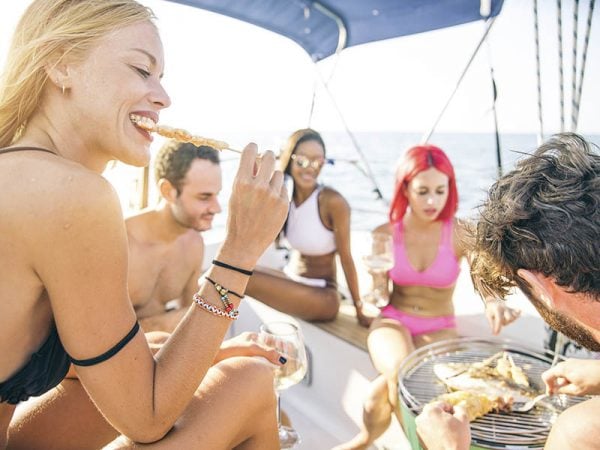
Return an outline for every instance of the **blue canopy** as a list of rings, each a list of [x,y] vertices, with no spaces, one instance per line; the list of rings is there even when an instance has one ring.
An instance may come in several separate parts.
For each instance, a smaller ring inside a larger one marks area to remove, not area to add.
[[[322,0],[318,1],[306,0],[167,0],[208,10],[254,24],[290,38],[304,48],[315,61],[328,57],[340,49],[370,42],[438,29],[496,16],[502,8],[503,0]]]

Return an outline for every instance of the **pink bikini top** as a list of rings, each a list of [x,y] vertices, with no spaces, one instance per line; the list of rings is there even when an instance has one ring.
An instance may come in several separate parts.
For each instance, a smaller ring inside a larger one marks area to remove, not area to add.
[[[453,248],[452,241],[453,219],[443,222],[442,236],[435,260],[428,268],[420,272],[415,270],[412,266],[407,255],[403,237],[403,222],[400,221],[393,225],[394,257],[395,265],[389,272],[390,278],[397,284],[401,286],[423,286],[435,288],[447,288],[452,286],[457,280],[460,270],[459,263]]]

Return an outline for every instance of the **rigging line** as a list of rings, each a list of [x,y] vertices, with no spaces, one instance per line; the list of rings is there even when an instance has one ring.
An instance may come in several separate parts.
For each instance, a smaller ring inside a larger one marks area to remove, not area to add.
[[[557,14],[558,36],[558,45],[559,67],[559,80],[560,102],[560,131],[563,132],[565,131],[565,126],[564,87],[563,59],[562,30],[562,0],[557,0]]]
[[[573,34],[572,57],[572,68],[571,91],[571,131],[576,132],[576,122],[575,116],[577,108],[576,101],[577,85],[576,87],[577,75],[577,55],[578,33],[578,20],[579,0],[574,0],[573,3],[574,8],[573,15]]]
[[[498,177],[502,176],[502,166],[501,149],[498,122],[496,103],[498,95],[498,92],[494,74],[494,69],[492,61],[491,52],[491,47],[489,41],[487,41],[487,50],[488,60],[490,71],[490,75],[492,87],[493,96],[492,103],[492,110],[494,126],[495,143],[496,151],[497,173]]]
[[[542,144],[544,139],[542,105],[541,73],[540,54],[539,31],[538,2],[538,0],[533,0],[534,24],[535,46],[536,68],[537,94],[538,122],[538,131],[537,142],[538,146]]]
[[[326,16],[333,20],[338,28],[338,41],[335,52],[333,64],[328,78],[325,84],[328,84],[331,80],[337,68],[341,51],[346,47],[348,34],[346,25],[340,16],[333,11],[318,2],[313,2],[312,7]],[[316,101],[316,92],[318,83],[316,77],[315,79],[308,121],[308,126],[310,129],[314,112]],[[309,9],[305,9],[305,17],[310,14]]]
[[[315,64],[315,70],[321,83],[328,95],[338,115],[347,134],[348,135],[364,166],[361,172],[369,178],[373,186],[373,191],[376,195],[377,199],[383,200],[387,206],[388,202],[383,196],[382,192],[378,185],[374,175],[366,158],[354,134],[350,129],[335,99],[328,86],[324,81],[317,65]]]
[[[315,1],[311,4],[315,9],[334,20],[338,27],[338,44],[335,52],[336,58],[333,69],[329,78],[325,81],[315,62],[314,67],[318,78],[331,100],[338,114],[347,134],[350,138],[363,163],[366,170],[366,175],[371,181],[374,187],[374,191],[378,199],[382,199],[386,202],[376,181],[373,173],[358,143],[356,138],[349,128],[342,113],[329,88],[328,84],[331,78],[339,60],[339,56],[342,50],[346,47],[348,35],[346,25],[339,15],[319,2]],[[312,119],[312,110],[311,117]]]
[[[423,144],[427,143],[429,139],[434,132],[438,124],[445,112],[450,103],[457,91],[462,81],[479,50],[481,46],[485,40],[492,26],[495,21],[495,17],[486,20],[487,25],[485,29],[484,33],[471,56],[459,78],[453,90],[449,96],[445,104],[438,115],[433,125],[428,132],[423,135],[421,142]]]
[[[582,54],[582,60],[579,75],[578,88],[576,97],[576,101],[574,104],[574,129],[577,129],[579,110],[581,99],[584,76],[589,42],[593,13],[595,4],[595,0],[590,0],[588,12],[584,42]]]
[[[318,77],[315,77],[313,86],[313,90],[311,104],[308,121],[308,127],[311,127],[312,120],[314,113],[316,102],[318,82]],[[327,87],[328,86],[337,68],[341,53],[342,49],[338,49],[333,57],[334,59],[332,68],[331,69],[329,75],[324,83]]]
[[[307,123],[307,127],[311,129],[312,119],[314,114],[314,110],[316,101],[316,99],[317,81],[316,76],[313,85],[313,89],[311,102],[308,119]]]

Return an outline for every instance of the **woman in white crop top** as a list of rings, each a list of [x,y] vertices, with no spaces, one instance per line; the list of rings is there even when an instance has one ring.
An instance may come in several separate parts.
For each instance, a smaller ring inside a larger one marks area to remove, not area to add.
[[[306,320],[325,321],[334,319],[339,309],[340,297],[336,282],[336,254],[339,256],[352,300],[356,308],[358,322],[365,327],[371,322],[363,313],[359,292],[357,275],[350,248],[350,207],[342,195],[333,189],[318,184],[318,176],[325,162],[325,146],[320,134],[311,129],[302,129],[293,133],[282,150],[279,161],[281,170],[293,179],[292,197],[289,214],[281,236],[283,240],[292,250],[291,257],[283,272],[255,270],[246,290],[247,294],[281,311]]]

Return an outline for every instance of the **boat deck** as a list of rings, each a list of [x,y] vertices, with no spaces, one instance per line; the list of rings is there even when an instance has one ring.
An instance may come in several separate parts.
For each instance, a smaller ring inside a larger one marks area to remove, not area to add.
[[[358,432],[362,417],[362,405],[370,382],[377,374],[372,365],[365,347],[367,330],[358,326],[354,318],[354,309],[349,303],[343,304],[338,319],[330,324],[315,324],[296,319],[273,309],[251,298],[246,298],[240,308],[240,318],[232,326],[230,331],[232,335],[248,330],[257,331],[262,322],[285,319],[297,322],[301,327],[310,356],[310,370],[304,381],[284,392],[282,396],[282,406],[304,441],[296,448],[300,450],[326,450],[350,439]],[[464,264],[460,274],[454,296],[458,331],[461,336],[493,337],[485,316],[483,303],[475,293],[468,272],[468,266]],[[504,329],[499,337],[512,340],[531,348],[541,350],[544,336],[543,322],[534,307],[518,292],[510,297],[509,305],[522,309],[522,316],[514,323]],[[372,450],[409,450],[410,446],[397,422],[394,418],[392,425],[384,435],[372,446]],[[361,232],[354,232],[352,237],[353,243],[353,253],[357,261],[363,252],[360,246],[366,241]],[[278,266],[281,256],[270,250],[260,261],[261,265]],[[361,286],[368,286],[365,271],[357,264]],[[209,261],[211,245],[206,245]]]

